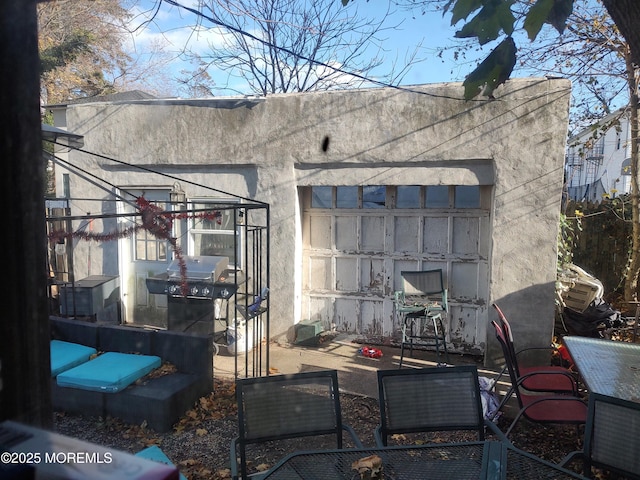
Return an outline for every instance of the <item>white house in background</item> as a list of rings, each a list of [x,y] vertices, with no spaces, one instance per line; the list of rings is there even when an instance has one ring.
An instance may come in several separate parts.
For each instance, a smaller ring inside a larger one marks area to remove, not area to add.
[[[569,139],[565,169],[566,173],[567,194],[569,199],[579,201],[599,201],[605,196],[612,198],[630,191],[631,175],[630,165],[631,147],[631,137],[629,113],[622,109],[607,116],[597,123],[583,130]]]
[[[561,206],[568,111],[571,86],[567,79],[510,79],[494,100],[464,101],[461,83],[275,95],[262,98],[148,99],[49,106],[54,114],[54,125],[84,136],[85,148],[68,152],[69,170],[56,167],[58,192],[70,192],[72,214],[100,213],[108,208],[128,215],[127,195],[144,195],[147,200],[167,204],[177,192],[186,204],[197,206],[217,200],[213,188],[270,205],[269,311],[271,340],[287,337],[296,323],[307,319],[373,340],[397,338],[400,326],[394,313],[393,292],[400,288],[401,270],[442,269],[449,296],[449,310],[446,317],[447,341],[451,351],[484,355],[487,365],[502,356],[490,324],[496,301],[510,318],[523,347],[549,343],[553,331],[558,229]],[[79,241],[73,251],[74,267],[84,275],[119,275],[124,323],[137,324],[142,313],[163,315],[167,300],[145,288],[145,279],[165,271],[171,259],[170,250],[155,239],[130,237],[100,244]],[[187,255],[199,255],[198,225],[185,225],[185,232],[174,232]],[[99,218],[73,227],[81,231],[114,233],[118,229]],[[119,216],[123,228],[135,221]],[[108,181],[106,191],[95,184]]]

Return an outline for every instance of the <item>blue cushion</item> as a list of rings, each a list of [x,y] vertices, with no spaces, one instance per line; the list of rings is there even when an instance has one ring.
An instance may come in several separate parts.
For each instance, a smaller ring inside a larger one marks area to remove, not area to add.
[[[107,393],[114,393],[122,390],[129,385],[161,365],[161,357],[153,356],[107,352],[90,361],[75,367],[62,373],[57,376],[57,385],[64,387],[70,387]]]
[[[136,453],[135,456],[162,463],[173,466],[175,465],[173,463],[159,447],[154,445],[146,448]],[[180,473],[178,478],[181,480],[187,480],[185,476]]]
[[[50,343],[51,369],[51,376],[54,377],[63,372],[88,361],[92,355],[97,354],[97,349],[74,343],[67,342],[59,340],[52,340]]]

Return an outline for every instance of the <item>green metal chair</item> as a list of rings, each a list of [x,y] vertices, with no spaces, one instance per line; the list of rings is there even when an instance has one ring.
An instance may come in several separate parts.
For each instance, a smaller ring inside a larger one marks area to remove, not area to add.
[[[408,344],[412,357],[414,344],[426,347],[435,347],[439,364],[440,362],[440,347],[444,348],[445,362],[449,362],[443,316],[447,311],[447,290],[444,285],[443,278],[443,273],[441,269],[422,271],[401,271],[402,289],[394,293],[395,313],[402,330],[400,368],[402,368],[405,348]]]

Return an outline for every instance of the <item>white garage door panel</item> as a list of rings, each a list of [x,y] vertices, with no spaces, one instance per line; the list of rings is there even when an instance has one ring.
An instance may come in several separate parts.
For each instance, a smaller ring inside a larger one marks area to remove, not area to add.
[[[488,260],[488,252],[490,251],[491,239],[491,228],[490,219],[487,215],[486,217],[480,217],[480,227],[479,252],[479,256],[484,260]]]
[[[332,276],[331,259],[330,257],[309,257],[309,273],[306,284],[308,289],[315,290],[332,290],[331,280]]]
[[[361,303],[361,317],[364,319],[369,319],[365,322],[363,321],[362,329],[365,335],[379,336],[383,335],[384,329],[383,302],[380,299],[379,301],[363,300]]]
[[[450,350],[482,354],[486,334],[489,240],[490,216],[487,208],[391,208],[388,197],[384,208],[304,208],[304,231],[310,235],[304,238],[305,280],[302,293],[304,318],[321,320],[327,329],[334,325],[338,331],[363,335],[399,339],[400,323],[394,313],[393,292],[401,289],[401,271],[442,269],[449,300],[449,311],[445,318],[445,327],[448,331],[447,342]],[[395,191],[395,187],[387,187],[388,191]]]
[[[342,292],[358,292],[358,272],[359,274],[357,258],[353,257],[339,257],[335,259],[336,265],[336,285],[335,290]]]
[[[452,263],[451,268],[451,278],[449,292],[450,297],[462,300],[467,300],[478,299],[478,264],[474,263]]]
[[[448,251],[449,237],[449,219],[446,217],[426,217],[424,220],[424,228],[423,237],[424,253],[432,253],[436,254]]]
[[[361,258],[360,263],[360,279],[361,291],[365,293],[376,294],[382,294],[383,292],[385,276],[384,264],[384,260],[372,258]]]
[[[458,350],[464,353],[479,355],[484,352],[484,341],[480,342],[477,340],[486,338],[486,329],[484,328],[482,319],[485,318],[487,313],[485,308],[476,308],[465,306],[451,306],[449,313],[449,323],[448,327],[449,331],[448,340],[451,344],[455,345]]]
[[[460,254],[477,254],[479,245],[479,225],[480,223],[478,218],[462,218],[453,218],[453,233],[452,237],[453,243],[453,253]]]
[[[310,219],[310,237],[311,247],[317,249],[332,249],[332,241],[331,228],[332,218],[329,216],[321,216],[317,217],[315,216]]]
[[[419,237],[420,228],[420,222],[419,218],[413,217],[395,217],[394,239],[395,249],[396,252],[400,252],[415,253],[419,252],[420,236]]]
[[[326,329],[331,329],[333,326],[333,302],[331,298],[325,297],[321,297],[309,296],[303,307],[303,319],[308,319],[312,321],[320,321]]]
[[[374,217],[364,216],[361,220],[362,228],[360,242],[362,251],[384,252],[385,227],[384,229],[385,221],[384,217]]]
[[[360,318],[360,307],[358,299],[346,298],[336,298],[334,303],[335,313],[334,317],[337,328],[339,331],[348,332],[357,332],[361,331]]]
[[[336,226],[336,249],[344,251],[357,251],[357,234],[358,216],[336,216],[335,220]]]

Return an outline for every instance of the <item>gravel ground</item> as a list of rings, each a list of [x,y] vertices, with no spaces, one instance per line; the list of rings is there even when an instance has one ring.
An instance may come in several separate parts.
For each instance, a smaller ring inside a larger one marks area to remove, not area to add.
[[[237,433],[237,422],[234,392],[232,381],[216,379],[214,393],[204,398],[177,423],[172,431],[160,434],[143,426],[125,424],[116,419],[91,417],[58,413],[54,414],[54,426],[59,433],[127,452],[134,453],[150,445],[159,445],[189,480],[218,480],[230,478],[229,463],[229,447],[232,439]],[[553,462],[558,462],[569,452],[580,449],[582,432],[571,426],[537,426],[522,420],[512,433],[510,438],[516,446]],[[374,445],[373,431],[378,421],[378,407],[376,399],[344,394],[340,394],[344,421],[354,427],[364,445]],[[248,454],[249,468],[255,470],[267,468],[292,451],[313,448],[330,448],[334,446],[329,439],[315,443],[311,438],[291,440],[285,443],[274,443]],[[473,435],[449,433],[432,435],[427,441],[442,442],[473,440]],[[422,442],[425,439],[403,438],[397,440],[401,443]],[[506,419],[500,419],[499,426],[504,431],[508,427]],[[577,462],[572,468],[580,471]]]

